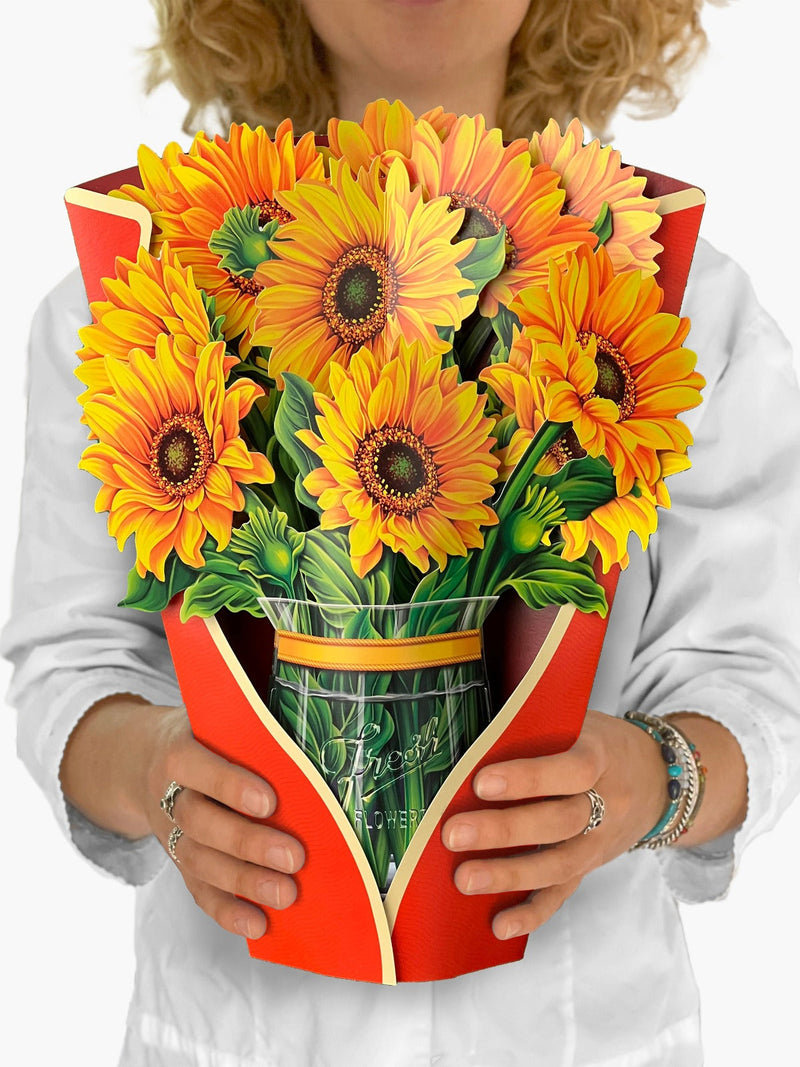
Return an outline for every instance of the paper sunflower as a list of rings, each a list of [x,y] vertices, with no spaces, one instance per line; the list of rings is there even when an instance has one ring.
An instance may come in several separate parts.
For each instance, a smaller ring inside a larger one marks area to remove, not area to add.
[[[430,122],[443,137],[456,116],[447,114],[440,108],[426,114],[417,119],[407,106],[398,100],[391,103],[382,98],[367,105],[361,123],[333,118],[329,121],[327,130],[330,155],[336,159],[344,159],[355,175],[361,168],[369,170],[377,157],[385,168],[396,158],[403,160],[410,172],[412,149],[423,123]]]
[[[440,357],[426,354],[421,345],[400,343],[394,356],[382,365],[366,348],[354,354],[348,370],[333,363],[330,378],[332,398],[316,393],[318,434],[301,430],[300,439],[320,457],[322,465],[305,477],[304,488],[320,500],[322,529],[349,527],[351,554],[355,571],[362,577],[380,561],[385,546],[402,553],[423,572],[428,569],[430,556],[443,568],[448,556],[463,556],[470,547],[483,547],[481,528],[496,524],[497,516],[484,501],[493,496],[493,482],[498,463],[492,452],[492,421],[483,414],[485,398],[478,395],[475,382],[459,383],[457,367],[442,369]]]
[[[78,332],[84,346],[78,353],[83,363],[76,370],[77,377],[87,386],[88,394],[111,391],[104,355],[126,361],[132,348],[142,349],[152,356],[159,336],[167,334],[173,336],[175,356],[187,367],[195,367],[199,350],[212,340],[212,328],[201,293],[194,281],[192,271],[182,266],[169,245],[164,244],[160,258],[156,258],[143,248],[138,249],[136,263],[119,257],[116,264],[118,277],[102,279],[106,300],[93,302],[90,309],[95,321]]]
[[[443,353],[451,347],[438,333],[437,327],[456,328],[475,307],[477,299],[473,283],[462,276],[457,265],[474,248],[473,240],[452,243],[462,221],[461,213],[451,213],[446,198],[424,202],[421,189],[412,190],[403,161],[395,160],[384,174],[380,161],[354,178],[346,162],[331,160],[331,184],[305,182],[280,197],[296,220],[286,224],[274,248],[277,258],[261,264],[255,279],[264,287],[257,300],[254,343],[272,348],[269,370],[280,386],[282,371],[292,371],[324,389],[332,363],[347,363],[353,353],[363,346],[382,356],[392,351],[398,338],[422,342],[429,353]]]
[[[671,502],[663,479],[674,473],[687,469],[691,463],[685,455],[665,451],[659,455],[661,474],[654,485],[648,486],[637,480],[629,493],[615,498],[595,510],[584,520],[569,520],[560,527],[564,542],[563,557],[570,560],[581,558],[593,543],[601,555],[603,571],[608,572],[612,565],[618,564],[624,569],[629,563],[628,543],[631,532],[637,536],[644,551],[657,526],[657,506],[669,508]]]
[[[570,423],[580,445],[592,456],[606,455],[614,468],[619,494],[630,492],[636,478],[654,486],[660,475],[658,451],[685,452],[692,439],[689,430],[676,414],[700,404],[704,379],[695,370],[696,354],[682,346],[689,329],[689,320],[660,311],[664,294],[653,278],[632,270],[616,276],[608,253],[601,247],[595,254],[581,248],[570,258],[565,272],[553,265],[548,288],[535,287],[524,291],[512,305],[530,339],[536,344],[536,373],[545,380],[545,415],[551,422]]]
[[[449,196],[451,207],[465,209],[458,237],[487,237],[506,227],[506,261],[503,271],[485,287],[481,295],[481,313],[492,318],[501,304],[506,306],[523,287],[547,281],[549,261],[563,262],[567,253],[582,245],[593,248],[597,240],[589,220],[562,213],[565,193],[559,187],[558,175],[546,167],[532,169],[528,144],[520,139],[504,147],[500,129],[486,129],[483,117],[459,116],[443,141],[430,126],[421,126],[412,146],[413,172],[429,197]]]
[[[480,379],[487,383],[502,405],[502,415],[514,415],[517,426],[507,447],[495,450],[500,462],[497,480],[506,481],[538,431],[546,420],[544,413],[545,389],[543,379],[537,374],[530,373],[533,362],[533,342],[526,334],[515,331],[513,342],[506,361],[493,363],[479,374]],[[556,473],[568,458],[564,453],[565,445],[560,442],[546,454],[536,473],[547,474]]]
[[[583,127],[578,119],[573,119],[562,134],[557,123],[551,119],[543,132],[534,134],[529,146],[534,164],[545,163],[560,175],[560,184],[566,194],[565,208],[571,214],[595,223],[606,205],[611,214],[612,234],[605,244],[616,272],[638,268],[648,275],[657,272],[655,258],[664,248],[651,237],[660,224],[658,201],[644,195],[646,177],[636,174],[632,166],[622,166],[620,153],[609,146],[602,146],[597,138],[585,145]]]
[[[269,255],[268,242],[274,230],[270,223],[282,224],[292,217],[278,201],[279,192],[293,188],[298,178],[323,178],[323,161],[315,147],[313,133],[304,134],[295,145],[292,124],[286,119],[277,129],[274,141],[261,126],[253,130],[247,125],[232,125],[228,140],[218,136],[211,140],[199,132],[187,153],[170,144],[162,157],[143,147],[139,153],[139,167],[144,189],[128,185],[116,193],[144,204],[152,214],[155,228],[154,253],[166,239],[185,265],[193,267],[196,284],[216,300],[217,313],[225,316],[223,330],[228,341],[241,337],[240,354],[248,353],[254,300],[259,288],[252,275],[260,259]]]
[[[163,582],[166,561],[173,549],[184,563],[200,568],[205,564],[200,550],[209,533],[223,550],[230,538],[233,514],[245,505],[239,484],[272,481],[275,473],[265,456],[249,452],[239,435],[239,422],[262,392],[259,386],[241,379],[225,391],[224,342],[211,343],[201,350],[194,371],[181,364],[174,343],[164,334],[157,337],[155,357],[140,349],[130,352],[128,360],[107,359],[107,368],[111,391],[85,401],[86,420],[99,441],[85,449],[80,465],[103,482],[96,500],[96,510],[109,512],[108,529],[121,548],[131,535],[135,535],[137,572],[143,577],[149,570]]]

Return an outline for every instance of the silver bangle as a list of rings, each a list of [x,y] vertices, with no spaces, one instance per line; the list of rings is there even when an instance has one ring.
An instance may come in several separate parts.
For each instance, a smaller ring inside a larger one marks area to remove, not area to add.
[[[677,803],[672,802],[665,813],[665,820],[673,803],[675,808],[663,826],[657,823],[657,832],[652,831],[633,846],[633,849],[643,848],[652,849],[674,844],[687,828],[697,807],[700,795],[699,788],[699,774],[692,747],[683,733],[671,723],[661,717],[635,712],[627,712],[624,718],[644,728],[659,744],[669,746],[680,758],[681,773],[686,775],[686,785]],[[671,756],[669,761],[678,766]]]

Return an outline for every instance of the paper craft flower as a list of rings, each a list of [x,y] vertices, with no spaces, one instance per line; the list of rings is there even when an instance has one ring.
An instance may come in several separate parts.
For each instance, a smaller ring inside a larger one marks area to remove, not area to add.
[[[443,198],[424,203],[421,189],[412,190],[404,164],[397,159],[384,174],[379,162],[355,178],[344,161],[331,161],[331,185],[305,182],[280,198],[296,219],[284,226],[274,249],[277,258],[260,265],[255,278],[265,289],[258,295],[254,343],[271,347],[270,374],[280,385],[282,372],[291,370],[324,389],[332,363],[347,363],[353,353],[363,346],[380,355],[391,352],[398,338],[421,341],[430,353],[445,353],[451,345],[438,334],[437,327],[457,327],[476,305],[475,286],[459,272],[458,265],[473,249],[474,241],[452,242],[461,224],[462,214],[449,212],[449,202]]]
[[[421,126],[411,150],[414,173],[428,197],[449,196],[451,208],[464,208],[464,219],[458,233],[459,238],[491,236],[506,228],[506,266],[482,291],[480,304],[482,314],[491,317],[497,314],[500,304],[507,306],[515,294],[526,286],[546,282],[549,261],[563,262],[565,255],[582,244],[593,249],[598,238],[591,231],[591,221],[563,213],[564,193],[559,187],[558,176],[547,168],[532,170],[528,145],[520,139],[504,147],[500,129],[487,129],[482,116],[461,116],[456,120],[443,142],[431,127]]]
[[[658,520],[656,506],[668,508],[671,502],[663,479],[689,467],[690,463],[686,455],[665,451],[659,455],[661,475],[654,486],[646,486],[637,480],[630,492],[615,498],[595,510],[584,520],[569,520],[560,527],[564,541],[563,558],[570,560],[580,559],[594,544],[599,551],[604,573],[617,563],[625,569],[630,561],[627,546],[630,533],[637,534],[643,549],[647,547],[650,535],[655,532]]]
[[[632,166],[622,166],[620,152],[609,146],[602,146],[597,138],[585,145],[583,127],[577,117],[571,121],[562,135],[559,125],[552,118],[542,133],[535,133],[529,143],[533,164],[545,163],[560,175],[560,185],[566,192],[565,209],[572,215],[582,217],[595,225],[606,205],[611,215],[611,237],[604,243],[616,272],[638,268],[648,275],[657,272],[655,258],[664,248],[651,237],[659,226],[658,201],[644,195],[646,176],[636,174]]]
[[[174,343],[163,334],[156,339],[155,356],[136,348],[126,360],[106,359],[110,390],[84,402],[86,421],[99,440],[85,449],[80,465],[103,482],[96,500],[96,510],[109,512],[108,528],[121,548],[131,535],[135,535],[137,573],[143,577],[149,570],[163,582],[167,558],[173,550],[184,563],[198,568],[204,565],[201,549],[209,533],[223,550],[230,539],[233,513],[245,507],[240,484],[272,481],[275,473],[265,456],[248,451],[239,434],[239,422],[262,391],[255,383],[240,379],[225,390],[224,342],[210,343],[200,350],[194,371],[181,363]]]
[[[422,123],[430,124],[440,138],[446,137],[456,120],[456,116],[446,112],[440,107],[425,113],[418,118],[399,99],[390,104],[386,99],[380,99],[367,105],[361,123],[333,118],[329,120],[327,132],[330,156],[337,159],[344,159],[355,175],[362,168],[368,170],[377,157],[385,168],[396,158],[402,159],[411,173],[411,153]]]
[[[228,140],[218,136],[211,140],[199,132],[185,154],[173,143],[161,158],[144,146],[139,153],[139,166],[144,190],[127,184],[117,194],[144,204],[151,211],[155,228],[154,253],[166,239],[185,265],[193,267],[196,284],[215,300],[217,313],[225,316],[223,329],[227,341],[241,336],[239,351],[243,356],[249,349],[254,299],[260,287],[252,278],[256,265],[269,254],[268,242],[277,227],[292,217],[279,201],[278,193],[293,188],[298,178],[323,178],[323,161],[315,147],[313,133],[304,134],[295,145],[292,123],[285,119],[272,140],[262,127],[232,126]]]
[[[533,343],[530,337],[515,330],[514,337],[507,361],[497,362],[484,369],[479,378],[488,384],[502,406],[502,416],[513,416],[516,427],[507,446],[496,450],[500,465],[498,472],[498,481],[506,481],[538,431],[544,423],[545,388],[544,381],[538,374],[530,374],[533,361]],[[560,444],[549,451],[537,469],[537,473],[546,474],[556,473],[566,459],[555,451]]]
[[[536,366],[531,370],[545,379],[545,417],[552,422],[571,424],[580,446],[593,456],[604,454],[612,463],[620,495],[630,491],[636,478],[653,486],[661,475],[657,452],[666,450],[684,453],[692,440],[689,430],[676,414],[700,404],[704,378],[694,370],[696,354],[682,346],[689,329],[689,320],[659,311],[664,294],[653,279],[633,270],[616,276],[609,255],[600,247],[595,254],[581,248],[570,258],[565,272],[552,265],[548,289],[537,287],[525,290],[512,305],[530,339],[536,344]]]
[[[469,548],[483,546],[482,528],[497,523],[495,512],[484,501],[491,498],[498,461],[492,454],[492,421],[483,414],[485,402],[473,382],[459,383],[457,367],[442,369],[441,358],[427,354],[422,345],[399,345],[394,356],[383,365],[367,348],[355,353],[347,370],[333,363],[330,380],[332,398],[316,393],[318,433],[300,431],[301,441],[318,455],[323,464],[307,476],[303,486],[320,501],[322,529],[349,527],[351,555],[355,571],[362,577],[380,561],[385,546],[406,556],[420,571],[428,570],[430,556],[443,568],[448,556],[464,556]]]
[[[117,261],[117,277],[104,279],[102,283],[107,300],[92,302],[91,311],[95,322],[78,331],[84,347],[77,353],[83,362],[76,370],[77,377],[87,386],[88,394],[112,391],[103,356],[126,360],[132,348],[142,349],[152,356],[159,336],[169,335],[173,338],[175,356],[184,366],[193,367],[196,363],[199,349],[213,340],[212,329],[200,289],[196,286],[191,269],[183,268],[168,243],[163,245],[160,258],[156,258],[143,248],[138,249],[136,263],[120,257]]]

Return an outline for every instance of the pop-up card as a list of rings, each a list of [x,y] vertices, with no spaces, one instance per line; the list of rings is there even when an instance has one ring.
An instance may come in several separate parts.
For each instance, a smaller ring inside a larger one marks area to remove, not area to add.
[[[67,203],[94,322],[81,330],[80,397],[89,441],[80,465],[101,481],[97,504],[120,547],[133,536],[137,557],[123,604],[162,613],[180,685],[197,739],[273,783],[280,802],[271,823],[302,841],[306,854],[294,906],[269,915],[268,933],[249,945],[253,956],[330,975],[384,983],[439,979],[521,958],[526,939],[496,940],[491,917],[526,894],[462,895],[452,882],[457,858],[441,844],[441,826],[453,813],[485,806],[471,791],[475,771],[492,762],[565,750],[580,734],[619,570],[627,564],[631,532],[645,547],[668,496],[664,479],[688,466],[689,431],[677,415],[699,403],[702,384],[679,309],[704,203],[701,192],[681,182],[621,164],[618,151],[585,138],[579,122],[507,143],[480,118],[433,111],[417,119],[399,102],[378,101],[360,123],[332,120],[325,137],[232,126],[228,138],[198,135],[188,149],[140,150],[138,167],[69,190]]]

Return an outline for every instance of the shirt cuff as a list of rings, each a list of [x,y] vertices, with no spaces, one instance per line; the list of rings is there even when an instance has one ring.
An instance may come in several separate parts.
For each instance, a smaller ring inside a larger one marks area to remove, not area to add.
[[[741,689],[714,687],[693,691],[690,699],[680,700],[680,694],[673,694],[668,704],[646,709],[649,713],[662,717],[681,712],[692,712],[714,720],[727,728],[737,740],[744,756],[748,779],[748,805],[745,820],[740,827],[702,845],[691,848],[666,847],[656,850],[662,873],[676,898],[683,903],[698,903],[723,899],[727,894],[746,846],[756,837],[772,827],[780,814],[780,801],[787,779],[785,751],[768,716],[761,709],[744,700]]]
[[[78,852],[96,868],[129,885],[142,885],[154,878],[161,869],[167,855],[154,835],[134,840],[96,826],[68,801],[61,788],[59,772],[65,749],[72,732],[86,711],[103,698],[122,693],[129,693],[141,697],[153,704],[169,706],[179,705],[182,701],[178,687],[123,669],[82,672],[61,694],[59,711],[33,765],[22,750],[20,754],[46,794],[62,831]]]

